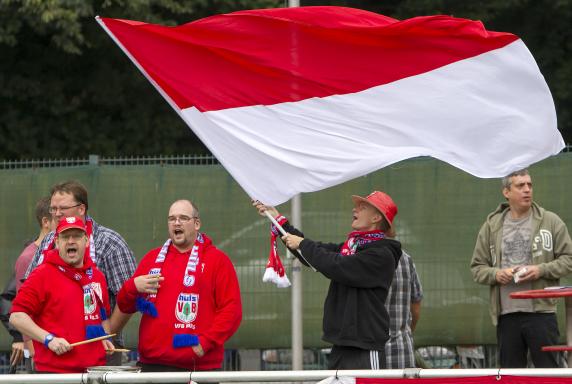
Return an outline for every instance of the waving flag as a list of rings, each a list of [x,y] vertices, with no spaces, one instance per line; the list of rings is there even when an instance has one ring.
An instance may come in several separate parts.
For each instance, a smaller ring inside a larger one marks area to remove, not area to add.
[[[556,126],[555,109],[549,89],[532,56],[522,41],[513,34],[487,31],[480,22],[443,16],[418,17],[402,21],[362,10],[325,6],[242,11],[203,19],[174,28],[125,20],[97,18],[101,25],[154,85],[250,196],[269,204],[280,204],[297,193],[320,190],[368,173],[404,159],[419,156],[432,156],[479,177],[500,177],[559,152],[565,146]]]

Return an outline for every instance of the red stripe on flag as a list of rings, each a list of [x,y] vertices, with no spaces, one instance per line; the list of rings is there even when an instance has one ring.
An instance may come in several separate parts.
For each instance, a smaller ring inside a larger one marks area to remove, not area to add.
[[[243,11],[210,17],[176,27],[169,27],[117,19],[101,18],[105,25],[146,71],[181,109],[193,106],[202,111],[207,111],[255,105],[266,105],[357,92],[425,72],[502,47],[518,39],[514,34],[486,31],[480,22],[443,16],[419,17],[402,21],[366,11],[349,8],[324,6]]]

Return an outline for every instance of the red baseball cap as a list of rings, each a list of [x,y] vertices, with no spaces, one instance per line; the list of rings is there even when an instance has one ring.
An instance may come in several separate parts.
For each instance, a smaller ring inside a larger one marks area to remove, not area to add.
[[[360,202],[364,202],[376,208],[384,217],[387,221],[390,227],[387,234],[391,237],[395,236],[395,232],[394,228],[393,223],[394,218],[398,211],[397,206],[389,195],[383,192],[378,191],[374,191],[366,197],[356,196],[358,195],[352,195],[352,199],[355,205]]]
[[[81,217],[77,216],[73,217],[63,217],[59,222],[57,226],[56,233],[56,235],[58,235],[66,230],[74,228],[79,229],[85,232],[87,232],[85,224]]]

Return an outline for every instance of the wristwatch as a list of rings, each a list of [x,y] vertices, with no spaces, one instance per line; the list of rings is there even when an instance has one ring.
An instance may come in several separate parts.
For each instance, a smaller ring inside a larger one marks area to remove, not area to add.
[[[53,340],[55,336],[53,334],[49,333],[49,334],[45,336],[44,343],[45,347],[48,347],[49,343]]]

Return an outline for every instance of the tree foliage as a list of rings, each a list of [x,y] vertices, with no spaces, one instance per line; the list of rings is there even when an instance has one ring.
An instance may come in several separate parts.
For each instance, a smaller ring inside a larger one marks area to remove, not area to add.
[[[282,0],[0,0],[0,135],[0,158],[8,159],[85,156],[89,153],[104,155],[132,155],[194,153],[207,151],[176,114],[93,20],[95,15],[138,20],[167,25],[177,25],[211,15],[245,9],[285,6]],[[477,1],[437,0],[391,0],[331,1],[305,0],[302,5],[343,5],[366,9],[402,19],[419,15],[440,14],[482,20],[488,29],[511,32],[520,36],[531,50],[548,82],[556,102],[560,129],[567,143],[572,143],[571,93],[572,73],[572,0],[499,0]]]
[[[0,0],[0,46],[2,58],[0,62],[0,158],[9,159],[84,156],[91,153],[109,156],[123,155],[172,154],[206,152],[205,148],[178,116],[102,30],[94,19],[96,15],[137,20],[168,25],[177,25],[217,13],[250,8],[262,8],[280,5],[277,0],[4,0]]]

